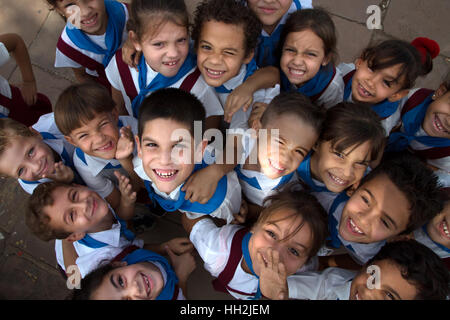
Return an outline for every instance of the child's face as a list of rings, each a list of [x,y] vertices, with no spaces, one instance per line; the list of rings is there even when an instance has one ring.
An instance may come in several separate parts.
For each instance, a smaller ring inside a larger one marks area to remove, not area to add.
[[[260,129],[258,136],[258,161],[262,172],[269,178],[274,179],[287,175],[296,170],[300,164],[312,148],[318,139],[318,135],[315,129],[300,118],[294,115],[288,114],[277,117],[269,121],[264,128]],[[279,131],[278,135],[271,133],[274,129]],[[267,139],[264,138],[264,132],[267,132]]]
[[[74,24],[74,21],[69,18],[75,14],[75,12],[79,12],[80,16],[80,27],[83,32],[94,35],[103,35],[106,31],[108,18],[104,4],[104,0],[61,0],[56,2],[56,10]],[[79,11],[75,10],[75,6],[79,6]]]
[[[159,295],[164,287],[164,281],[160,270],[153,263],[147,262],[138,263],[116,268],[105,275],[100,285],[95,291],[92,296],[93,300],[155,300]]]
[[[292,32],[288,34],[284,43],[280,63],[280,67],[291,83],[297,86],[300,86],[305,83],[316,75],[320,68],[328,63],[328,59],[325,55],[324,45],[322,40],[312,31],[309,29],[297,32]]]
[[[40,135],[38,135],[31,137],[16,137],[12,139],[9,147],[5,150],[0,158],[0,172],[8,176],[15,178],[19,178],[28,181],[36,181],[42,179],[44,175],[49,174],[54,172],[54,165],[55,161],[54,154],[51,148],[45,143]]]
[[[263,25],[263,29],[270,34],[272,33],[280,21],[283,16],[289,9],[292,3],[292,0],[247,0],[248,5],[251,10],[256,14]]]
[[[450,139],[450,90],[430,104],[428,108],[422,125],[424,130],[429,136]]]
[[[450,201],[447,201],[442,212],[436,216],[428,223],[427,227],[427,231],[432,240],[446,247],[446,248],[450,248]]]
[[[197,64],[207,84],[213,87],[218,87],[238,74],[242,65],[249,63],[253,56],[251,53],[247,58],[245,55],[245,38],[243,26],[227,24],[212,20],[204,23],[202,29],[198,43],[197,54]]]
[[[379,267],[379,289],[371,283],[370,275],[372,274],[367,273],[367,268],[364,267],[352,281],[349,300],[414,300],[418,293],[416,287],[405,279],[399,266],[389,260],[381,260],[379,261],[374,261],[372,265]],[[366,285],[369,280],[370,286]],[[371,277],[375,277],[376,273]]]
[[[82,150],[86,154],[104,159],[114,159],[115,157],[118,140],[120,135],[117,123],[118,119],[117,112],[111,113],[104,113],[96,115],[92,120],[84,122],[82,126],[72,131],[69,136],[64,136],[69,142]]]
[[[138,150],[138,156],[142,159],[142,163],[145,171],[148,176],[156,185],[159,190],[168,194],[174,190],[180,185],[185,182],[192,172],[195,166],[194,158],[195,150],[194,140],[190,134],[189,129],[186,125],[170,119],[154,119],[146,123],[142,135],[142,139],[136,138]]]
[[[393,82],[398,76],[403,65],[399,64],[384,69],[372,70],[368,65],[367,61],[358,58],[355,64],[356,68],[352,83],[352,96],[355,101],[366,103],[377,104],[387,99],[392,102],[399,100],[407,94],[409,90],[402,90],[402,85],[404,80],[404,76],[397,82]]]
[[[256,224],[252,229],[252,236],[249,242],[249,252],[252,260],[255,274],[259,276],[259,267],[257,263],[257,253],[261,253],[264,258],[268,248],[278,251],[280,258],[280,262],[283,262],[286,268],[287,275],[292,275],[307,262],[310,249],[312,245],[312,232],[310,227],[306,222],[302,227],[295,235],[292,235],[293,231],[302,223],[302,219],[293,209],[282,208],[273,212],[269,219],[263,224]]]
[[[102,231],[107,229],[106,221],[109,213],[109,208],[105,200],[94,191],[85,186],[75,185],[69,185],[56,188],[52,193],[53,205],[44,207],[44,210],[50,218],[50,225],[55,229],[63,230],[72,233],[72,236],[77,236],[76,240],[83,237],[85,233],[90,233]]]
[[[344,207],[339,225],[339,233],[341,237],[350,242],[363,243],[373,243],[388,239],[403,232],[407,227],[410,215],[410,203],[406,197],[384,173],[375,177],[358,188],[348,201]]]
[[[312,156],[311,161],[311,173],[314,178],[324,183],[329,191],[337,193],[341,192],[358,182],[362,179],[369,163],[370,159],[371,143],[367,141],[357,147],[352,146],[340,152],[333,148],[331,141],[320,141]]]
[[[188,54],[189,48],[189,37],[187,28],[184,26],[180,26],[170,21],[167,21],[161,25],[157,31],[153,34],[148,33],[143,35],[140,41],[136,41],[136,35],[132,36],[134,46],[137,51],[142,51],[143,54],[148,65],[155,71],[160,73],[166,77],[172,77],[176,75],[183,64]]]

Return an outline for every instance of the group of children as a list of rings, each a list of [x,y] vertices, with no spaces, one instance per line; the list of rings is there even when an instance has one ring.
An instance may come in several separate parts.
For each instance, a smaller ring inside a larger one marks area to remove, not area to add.
[[[82,276],[81,289],[74,289],[73,299],[187,299],[187,279],[195,267],[194,250],[200,255],[206,269],[214,278],[213,287],[238,299],[445,299],[449,296],[450,222],[449,180],[450,160],[450,77],[436,90],[412,89],[417,78],[431,71],[433,58],[439,53],[439,45],[428,38],[417,38],[412,43],[390,39],[364,49],[353,64],[334,65],[337,58],[335,25],[327,12],[306,0],[265,1],[203,0],[196,9],[191,33],[188,14],[183,0],[132,0],[130,5],[112,0],[46,0],[60,14],[69,20],[57,44],[55,66],[72,68],[78,82],[61,92],[52,113],[43,114],[33,126],[12,117],[0,120],[0,173],[15,178],[30,195],[26,222],[31,231],[43,241],[55,240],[56,259],[63,270],[75,264]],[[179,214],[189,238],[176,238],[164,243],[143,243],[129,228],[138,201],[151,210]],[[79,29],[72,24],[73,5],[79,6]]]

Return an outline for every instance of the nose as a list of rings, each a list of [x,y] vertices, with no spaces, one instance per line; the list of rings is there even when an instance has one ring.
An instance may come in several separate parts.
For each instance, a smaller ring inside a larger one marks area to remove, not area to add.
[[[169,44],[168,46],[167,57],[171,58],[175,58],[178,57],[179,50],[178,49],[176,45],[177,44]]]
[[[160,164],[163,165],[167,165],[172,164],[172,150],[163,150],[165,151],[161,151],[159,155]]]
[[[304,64],[304,60],[302,55],[303,54],[300,53],[296,54],[293,60],[294,65],[298,66],[302,66]]]
[[[351,164],[346,164],[341,168],[342,170],[342,172],[346,179],[349,179],[353,177],[353,165]]]

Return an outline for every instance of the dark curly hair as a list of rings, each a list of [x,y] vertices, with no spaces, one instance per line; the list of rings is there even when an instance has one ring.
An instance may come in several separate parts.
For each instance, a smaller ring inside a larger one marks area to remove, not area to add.
[[[360,187],[377,176],[385,174],[389,179],[407,198],[410,205],[410,215],[406,230],[399,234],[405,234],[410,233],[432,219],[436,215],[443,210],[443,195],[440,189],[437,176],[433,174],[433,171],[429,168],[416,156],[406,153],[393,153],[385,156],[378,167],[377,167],[361,180]]]
[[[226,24],[237,25],[243,25],[245,44],[245,56],[247,57],[256,47],[259,35],[261,34],[262,25],[257,16],[246,6],[234,0],[204,0],[196,8],[194,22],[191,36],[195,44],[195,48],[198,48],[202,28],[205,22],[212,21],[222,22]]]
[[[116,268],[110,263],[104,265],[102,261],[101,266],[96,269],[92,271],[84,277],[81,281],[80,285],[80,289],[74,289],[70,298],[73,300],[92,300],[92,295],[102,282],[105,276],[111,271]]]
[[[449,292],[450,275],[443,261],[430,249],[415,240],[406,240],[402,241],[391,242],[384,245],[378,253],[371,260],[367,262],[367,265],[376,264],[376,261],[387,260],[391,261],[399,267],[403,278],[416,287],[417,291],[416,300],[445,300]]]

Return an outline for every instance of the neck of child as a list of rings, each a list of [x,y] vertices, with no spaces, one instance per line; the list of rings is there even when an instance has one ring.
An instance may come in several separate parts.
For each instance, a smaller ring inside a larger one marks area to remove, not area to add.
[[[323,183],[323,182],[318,173],[318,171],[317,167],[319,158],[317,154],[315,153],[314,152],[311,156],[310,163],[310,167],[311,177],[314,179]]]
[[[268,26],[266,25],[263,26],[263,30],[270,36],[274,31],[278,23],[276,24]]]
[[[114,223],[118,222],[117,221],[114,216],[111,210],[108,210],[108,212],[99,223],[98,223],[93,231],[88,233],[92,233],[106,231],[111,229]]]

